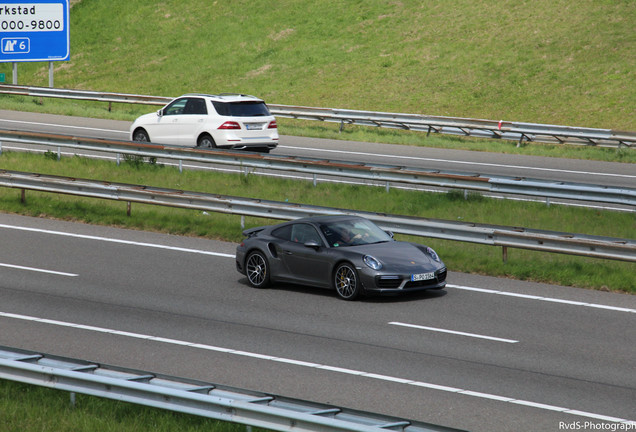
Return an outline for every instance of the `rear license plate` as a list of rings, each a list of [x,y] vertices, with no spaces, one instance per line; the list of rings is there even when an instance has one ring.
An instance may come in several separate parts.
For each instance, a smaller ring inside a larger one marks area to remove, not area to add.
[[[246,129],[249,130],[262,130],[264,125],[265,124],[259,123],[247,123],[246,125]]]
[[[411,281],[417,281],[430,280],[435,278],[435,273],[433,272],[428,272],[430,273],[412,274],[411,277]]]

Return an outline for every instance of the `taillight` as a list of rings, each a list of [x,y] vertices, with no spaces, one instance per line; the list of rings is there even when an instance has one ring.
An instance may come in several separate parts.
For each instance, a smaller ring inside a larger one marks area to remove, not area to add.
[[[277,129],[277,125],[276,120],[272,121],[271,121],[268,126],[268,129]]]
[[[241,129],[241,127],[239,124],[239,123],[232,121],[228,121],[224,123],[217,129]]]

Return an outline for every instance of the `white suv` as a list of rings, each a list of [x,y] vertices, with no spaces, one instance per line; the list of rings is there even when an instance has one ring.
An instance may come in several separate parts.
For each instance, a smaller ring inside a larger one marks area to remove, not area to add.
[[[207,95],[203,94],[187,94],[175,99],[157,112],[140,116],[130,127],[131,141],[148,142],[191,147],[210,148],[220,147],[238,149],[245,149],[268,152],[276,147],[279,139],[275,117],[272,116],[263,100],[250,95],[233,94]]]

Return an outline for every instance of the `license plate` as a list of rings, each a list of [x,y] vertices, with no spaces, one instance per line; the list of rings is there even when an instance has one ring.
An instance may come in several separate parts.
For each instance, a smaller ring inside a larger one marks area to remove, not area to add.
[[[246,123],[246,129],[249,130],[262,130],[264,125],[265,124],[260,123],[256,124],[252,124],[248,123],[247,125]]]
[[[435,273],[433,272],[428,272],[430,273],[412,274],[411,277],[411,281],[417,281],[430,280],[435,278]]]

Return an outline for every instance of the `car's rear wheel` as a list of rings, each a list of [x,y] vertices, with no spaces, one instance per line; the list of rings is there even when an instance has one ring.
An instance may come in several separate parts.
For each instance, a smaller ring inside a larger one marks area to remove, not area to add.
[[[245,266],[247,279],[250,285],[257,288],[263,288],[268,286],[270,281],[269,266],[267,259],[260,251],[255,251],[250,253],[247,257]]]
[[[200,136],[197,141],[197,147],[202,148],[215,148],[216,144],[214,140],[209,134],[205,133]]]
[[[133,135],[133,141],[140,142],[150,142],[150,140],[147,132],[143,129],[139,128],[140,129],[136,129]]]
[[[361,293],[362,289],[357,272],[351,264],[347,263],[342,263],[337,268],[334,274],[334,286],[339,296],[345,300],[355,300]]]

